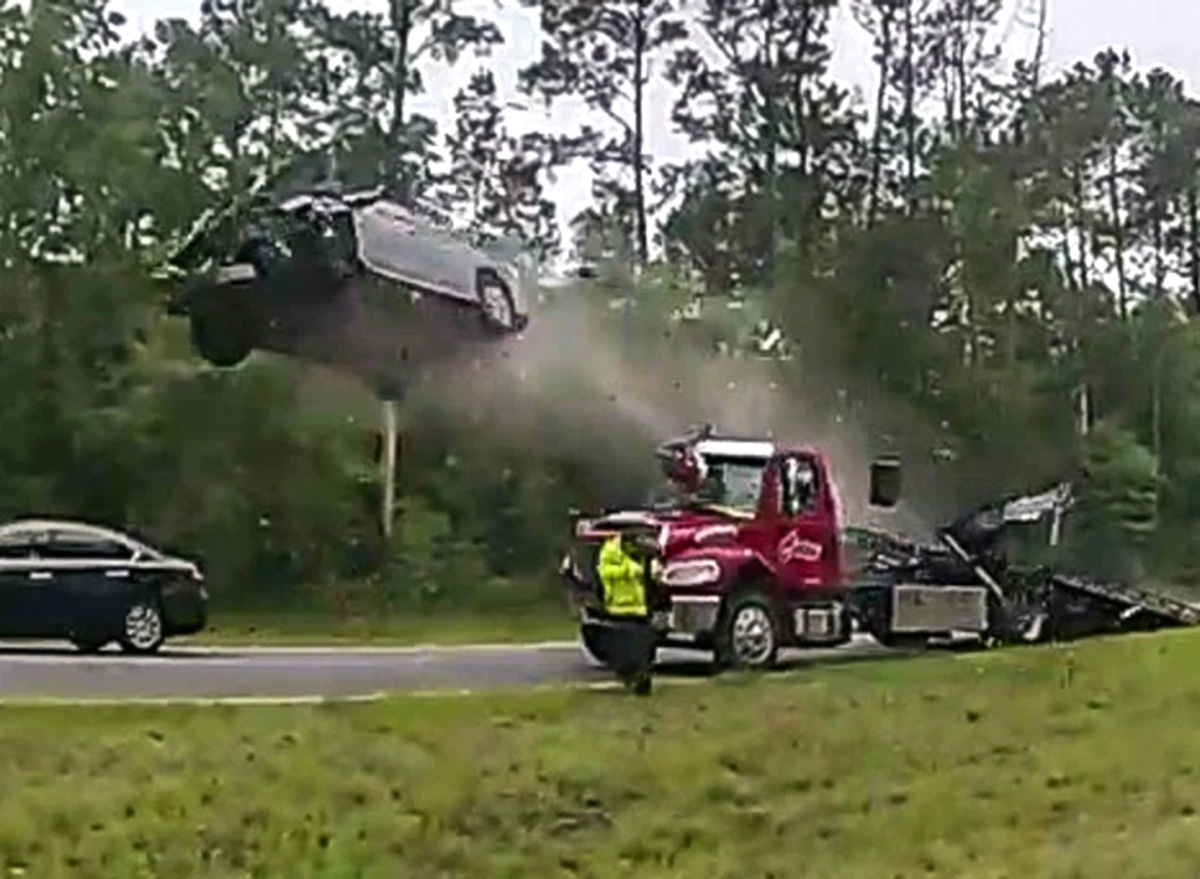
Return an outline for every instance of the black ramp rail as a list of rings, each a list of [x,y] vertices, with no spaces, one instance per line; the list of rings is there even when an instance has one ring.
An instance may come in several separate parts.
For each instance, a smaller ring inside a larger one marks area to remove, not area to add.
[[[1200,606],[1159,593],[1121,584],[1105,583],[1084,577],[1055,574],[1051,581],[1055,587],[1069,593],[1073,592],[1127,607],[1127,614],[1145,613],[1182,626],[1200,625]]]

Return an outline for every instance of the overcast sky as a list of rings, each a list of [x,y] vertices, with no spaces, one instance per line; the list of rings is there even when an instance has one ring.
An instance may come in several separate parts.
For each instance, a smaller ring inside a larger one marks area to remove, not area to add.
[[[1096,52],[1110,45],[1127,48],[1138,67],[1163,66],[1183,79],[1191,92],[1200,89],[1200,0],[1049,0],[1050,31],[1047,60],[1053,70],[1092,58]],[[505,9],[497,10],[495,0],[459,0],[463,11],[475,11],[497,20],[508,42],[488,60],[465,58],[455,70],[443,71],[426,70],[428,93],[412,106],[442,121],[449,118],[452,96],[479,63],[492,65],[505,100],[522,100],[516,89],[516,71],[536,56],[539,37],[535,13],[516,7],[516,0],[504,0]],[[842,81],[870,91],[872,83],[869,41],[849,16],[844,2],[834,29],[835,72]],[[177,16],[195,20],[200,0],[113,0],[113,5],[128,15],[130,35],[150,29],[157,18]],[[669,130],[669,100],[663,88],[650,94],[664,109],[651,113],[647,149],[660,162],[678,161],[689,153],[687,145]],[[1021,22],[1035,18],[1028,9],[1036,8],[1037,0],[1006,0],[1003,14],[1006,55],[1011,58],[1027,54],[1033,44],[1032,31]],[[585,168],[562,172],[551,191],[565,220],[586,206],[590,196],[590,178]],[[560,105],[549,115],[539,107],[513,120],[513,128],[571,130],[587,110],[578,106]],[[356,8],[379,11],[387,9],[387,0],[329,0],[331,7],[344,11]]]

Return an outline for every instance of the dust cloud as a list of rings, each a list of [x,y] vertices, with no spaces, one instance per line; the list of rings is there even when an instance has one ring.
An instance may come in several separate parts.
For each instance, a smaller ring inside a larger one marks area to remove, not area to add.
[[[572,291],[562,293],[552,305],[538,309],[523,337],[479,348],[436,369],[415,392],[419,404],[440,406],[480,428],[498,432],[507,440],[540,452],[572,455],[595,466],[654,473],[653,449],[659,442],[708,422],[722,435],[771,439],[820,449],[832,466],[845,522],[921,536],[929,532],[924,518],[907,503],[893,511],[877,511],[867,504],[870,460],[883,449],[845,413],[821,412],[786,382],[784,363],[716,355],[700,339],[688,339],[686,326],[649,344],[622,339],[620,315],[606,313],[603,297]]]

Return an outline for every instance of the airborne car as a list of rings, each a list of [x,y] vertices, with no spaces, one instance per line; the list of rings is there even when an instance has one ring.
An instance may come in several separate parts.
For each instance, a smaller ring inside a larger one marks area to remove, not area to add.
[[[0,525],[0,638],[66,638],[83,652],[95,652],[115,640],[126,653],[147,654],[157,651],[167,637],[196,633],[206,625],[208,597],[200,570],[195,563],[166,555],[124,534],[83,522],[25,519]]]
[[[187,277],[171,301],[171,312],[190,317],[192,343],[206,360],[221,367],[235,366],[257,348],[293,354],[371,372],[407,367],[445,358],[466,343],[485,342],[520,333],[528,324],[527,281],[515,255],[493,254],[440,226],[427,216],[386,197],[380,188],[348,192],[331,183],[279,198],[264,196],[260,190],[202,218],[170,264]]]

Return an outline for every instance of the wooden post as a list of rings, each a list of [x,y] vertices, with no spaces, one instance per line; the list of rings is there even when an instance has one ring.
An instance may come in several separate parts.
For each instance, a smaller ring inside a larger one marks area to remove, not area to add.
[[[381,514],[382,533],[386,540],[392,536],[395,502],[395,489],[397,458],[397,426],[396,401],[389,399],[381,400],[383,424],[383,446],[381,458],[382,499]]]

